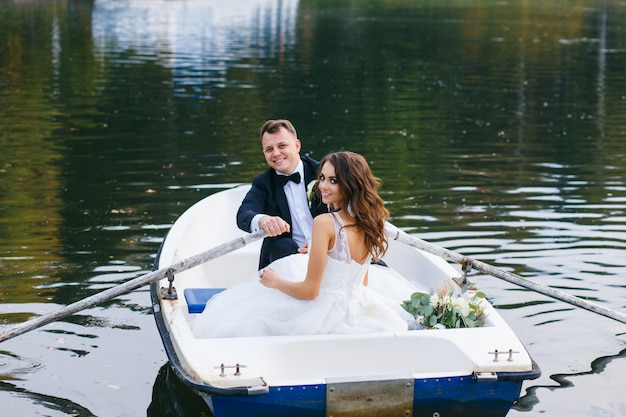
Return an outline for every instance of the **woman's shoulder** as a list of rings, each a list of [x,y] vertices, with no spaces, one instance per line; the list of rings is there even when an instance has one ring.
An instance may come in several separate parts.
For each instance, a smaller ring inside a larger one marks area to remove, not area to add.
[[[314,225],[325,226],[331,225],[332,226],[334,222],[333,218],[334,214],[332,213],[323,213],[313,218],[313,223]]]
[[[326,234],[334,236],[336,228],[334,219],[335,213],[324,213],[317,216],[313,219],[313,229],[321,232],[322,230]]]

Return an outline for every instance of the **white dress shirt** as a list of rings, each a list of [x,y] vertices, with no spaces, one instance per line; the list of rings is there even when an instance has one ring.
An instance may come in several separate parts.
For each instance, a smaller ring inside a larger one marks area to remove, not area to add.
[[[299,184],[289,181],[283,187],[287,200],[292,221],[291,227],[292,237],[301,248],[307,241],[311,239],[312,229],[312,223],[313,219],[309,209],[306,193],[306,188],[303,163],[301,160],[293,173],[285,174],[276,171],[277,175],[290,175],[296,172],[300,173],[301,180]],[[259,230],[258,222],[260,218],[267,214],[258,214],[252,219],[251,226],[252,231]]]

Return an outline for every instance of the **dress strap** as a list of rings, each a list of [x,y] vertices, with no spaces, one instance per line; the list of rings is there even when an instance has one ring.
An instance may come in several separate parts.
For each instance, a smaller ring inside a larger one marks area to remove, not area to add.
[[[347,236],[342,219],[337,212],[331,212],[335,229],[335,243],[333,247],[329,250],[328,255],[332,258],[344,263],[350,263],[351,259]]]

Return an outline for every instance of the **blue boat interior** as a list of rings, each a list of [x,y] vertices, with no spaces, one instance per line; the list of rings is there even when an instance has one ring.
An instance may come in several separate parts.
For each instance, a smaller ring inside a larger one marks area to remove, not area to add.
[[[184,288],[184,296],[186,300],[188,307],[189,313],[196,314],[202,313],[205,307],[208,300],[215,295],[223,291],[225,288]]]

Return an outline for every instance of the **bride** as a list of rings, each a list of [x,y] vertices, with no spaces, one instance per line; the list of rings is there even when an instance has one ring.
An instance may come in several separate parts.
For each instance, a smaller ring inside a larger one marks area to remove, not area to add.
[[[308,254],[296,254],[279,259],[260,271],[257,279],[234,286],[211,298],[193,326],[196,337],[220,337],[352,333],[407,330],[412,316],[400,307],[401,300],[388,298],[368,288],[369,271],[372,261],[382,258],[388,248],[384,226],[389,213],[377,192],[381,181],[373,175],[366,161],[361,155],[348,151],[332,153],[322,159],[315,191],[320,193],[323,202],[331,207],[331,212],[317,216],[313,222],[312,236]],[[406,281],[406,296],[411,294],[410,282]],[[381,277],[393,276],[391,271]],[[379,281],[378,287],[386,285]]]

